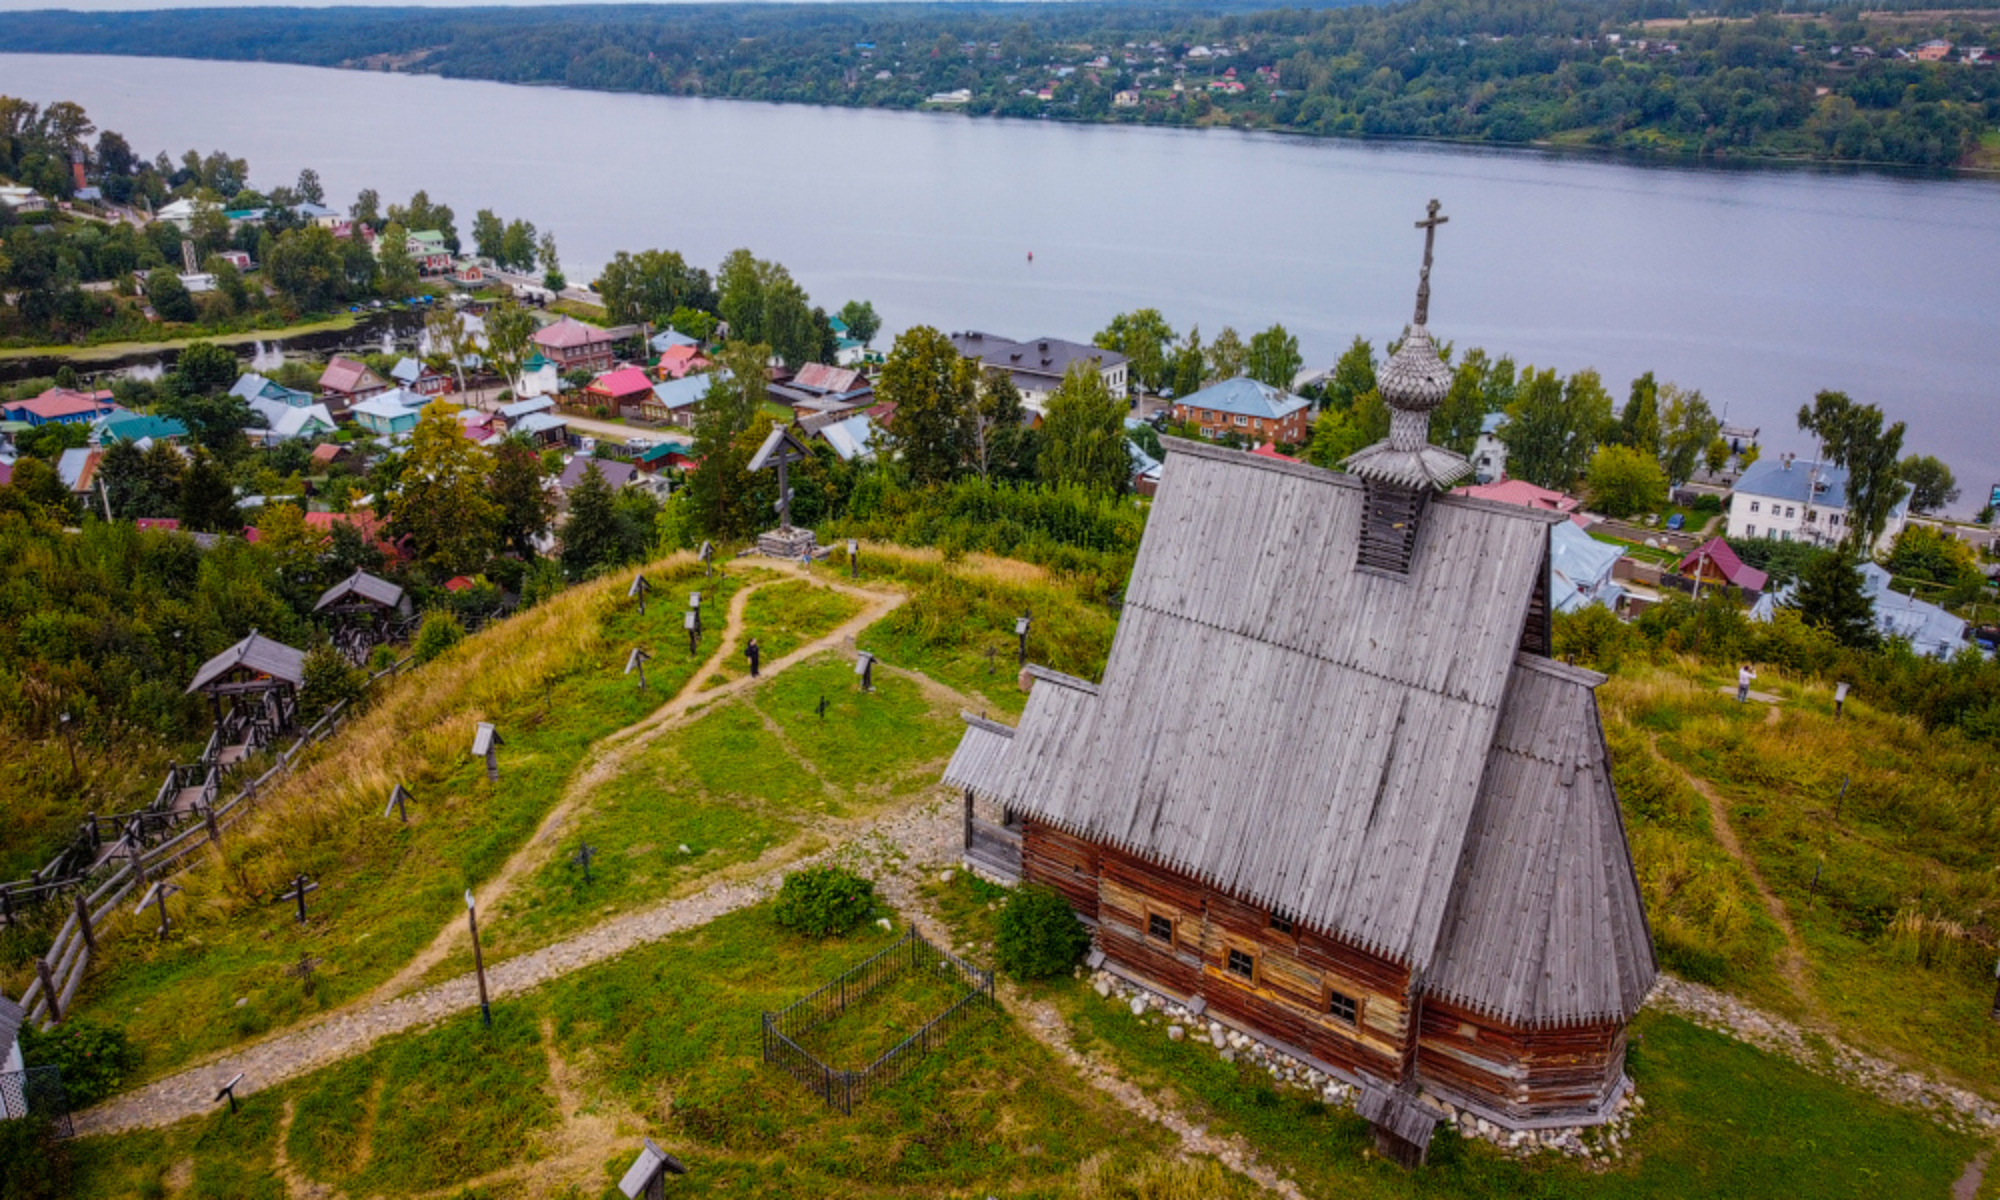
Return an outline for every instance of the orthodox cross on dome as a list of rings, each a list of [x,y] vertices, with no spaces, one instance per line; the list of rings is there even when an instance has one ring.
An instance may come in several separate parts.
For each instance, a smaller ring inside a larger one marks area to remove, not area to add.
[[[1416,222],[1414,227],[1425,230],[1425,245],[1414,322],[1418,327],[1427,325],[1428,307],[1430,295],[1430,276],[1433,263],[1434,241],[1437,227],[1448,222],[1450,218],[1440,214],[1441,202],[1434,197],[1428,203],[1426,219]]]

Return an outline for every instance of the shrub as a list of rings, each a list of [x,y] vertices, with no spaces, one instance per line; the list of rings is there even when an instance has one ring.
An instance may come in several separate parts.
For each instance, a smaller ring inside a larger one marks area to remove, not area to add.
[[[448,611],[434,609],[427,613],[412,647],[417,663],[427,663],[450,649],[465,637],[464,627],[456,615]]]
[[[68,1143],[54,1136],[52,1128],[41,1120],[0,1120],[0,1200],[58,1200],[71,1195],[71,1164]]]
[[[117,1091],[125,1075],[138,1065],[138,1054],[121,1029],[83,1020],[69,1020],[46,1031],[24,1026],[22,1031],[24,1060],[27,1066],[58,1066],[72,1108],[80,1111]]]
[[[1022,885],[1011,895],[999,914],[996,943],[999,965],[1018,979],[1044,978],[1070,971],[1082,957],[1090,945],[1090,935],[1061,894],[1040,885]]]
[[[341,702],[354,703],[365,693],[367,678],[364,672],[350,665],[345,656],[330,646],[322,645],[309,652],[303,661],[302,672],[303,683],[300,701],[302,711],[309,717],[314,717]]]
[[[774,915],[780,925],[811,937],[825,937],[845,933],[867,918],[875,906],[874,886],[870,880],[840,867],[815,867],[787,874],[777,897]]]

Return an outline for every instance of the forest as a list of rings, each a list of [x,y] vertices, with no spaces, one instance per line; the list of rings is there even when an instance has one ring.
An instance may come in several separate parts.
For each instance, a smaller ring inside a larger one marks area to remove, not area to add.
[[[1198,6],[1061,5],[689,5],[470,10],[191,10],[120,14],[43,12],[12,15],[0,33],[0,51],[137,54],[391,69],[527,84],[861,107],[918,108],[934,100],[975,115],[1275,129],[1314,135],[1561,144],[1698,157],[1770,157],[1944,166],[1974,162],[2000,110],[2000,73],[1969,51],[1991,41],[1991,14],[1837,9],[1779,15],[1755,5],[1721,5],[1734,18],[1677,25],[1689,7],[1661,0],[1413,0],[1405,4],[1260,11]],[[1941,61],[1918,61],[1917,47],[1936,38],[1952,45]]]

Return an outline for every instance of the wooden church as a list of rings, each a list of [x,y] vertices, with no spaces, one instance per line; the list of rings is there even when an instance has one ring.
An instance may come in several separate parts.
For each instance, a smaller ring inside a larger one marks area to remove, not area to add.
[[[1419,1160],[1438,1114],[1423,1092],[1515,1129],[1605,1120],[1624,1090],[1625,1031],[1657,976],[1646,920],[1624,832],[1594,693],[1604,677],[1550,659],[1550,527],[1564,516],[1448,494],[1472,469],[1463,457],[1428,442],[1428,420],[1452,380],[1426,328],[1436,203],[1432,204],[1414,324],[1378,379],[1394,418],[1389,438],[1352,456],[1341,473],[1191,442],[1172,442],[1101,684],[1029,667],[1031,693],[1017,729],[973,717],[945,778],[966,791],[968,854],[976,863],[1018,857],[1020,876],[1063,893],[1093,930],[1098,964],[1356,1083],[1385,1151]],[[975,820],[974,798],[1003,821]]]

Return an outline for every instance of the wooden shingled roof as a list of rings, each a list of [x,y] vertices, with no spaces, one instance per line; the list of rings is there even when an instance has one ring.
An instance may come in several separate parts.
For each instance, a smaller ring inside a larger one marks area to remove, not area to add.
[[[302,686],[304,653],[253,631],[245,638],[208,660],[196,673],[186,692],[190,694],[200,690],[240,667],[297,686]]]
[[[352,575],[327,589],[315,605],[313,611],[317,612],[352,595],[368,601],[388,607],[394,607],[402,601],[405,589],[392,582],[358,569]]]
[[[1440,945],[1449,909],[1466,882],[1467,841],[1483,829],[1538,829],[1540,852],[1553,854],[1546,809],[1589,813],[1600,833],[1611,787],[1551,790],[1530,779],[1496,800],[1488,760],[1540,762],[1503,747],[1557,745],[1602,749],[1590,687],[1569,676],[1566,702],[1529,711],[1549,690],[1517,684],[1517,646],[1532,596],[1547,570],[1548,526],[1561,516],[1447,496],[1430,501],[1407,577],[1356,568],[1364,490],[1355,478],[1194,443],[1173,442],[1101,686],[1042,673],[1012,741],[959,783],[1073,833],[1176,867],[1230,893],[1426,972],[1450,964],[1455,994],[1475,1007],[1532,1021],[1604,1015],[1600,1004],[1542,1002],[1544,997],[1608,995],[1604,987],[1571,985],[1583,957],[1625,955],[1613,970],[1618,1009],[1628,1016],[1652,981],[1652,963],[1623,835],[1562,842],[1561,853],[1595,855],[1589,863],[1559,862],[1544,894],[1505,895],[1508,881],[1495,878],[1486,894],[1506,914],[1476,935],[1506,961]],[[1551,904],[1583,905],[1588,919],[1548,936]],[[1532,970],[1559,976],[1539,991],[1517,983]],[[1554,723],[1535,740],[1522,731],[1522,720]],[[1601,881],[1579,895],[1577,877]]]

